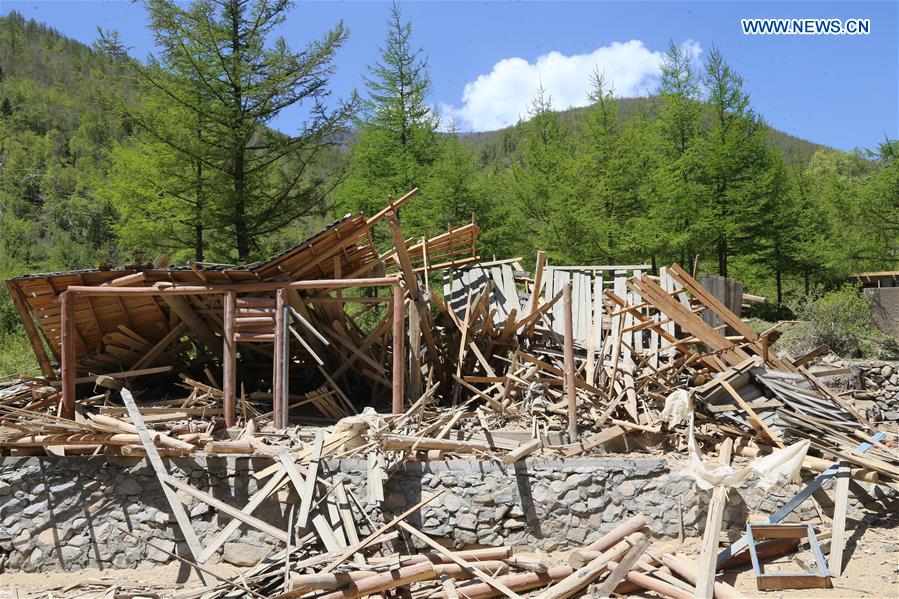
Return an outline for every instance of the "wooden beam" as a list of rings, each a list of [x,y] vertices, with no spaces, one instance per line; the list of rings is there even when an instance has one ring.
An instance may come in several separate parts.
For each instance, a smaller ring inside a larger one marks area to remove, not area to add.
[[[540,249],[537,253],[533,288],[529,304],[529,309],[527,315],[533,314],[537,309],[541,290],[545,264],[545,252]]]
[[[850,475],[848,462],[840,461],[836,478],[835,501],[833,516],[833,523],[829,561],[829,569],[832,575],[838,577],[842,574],[843,553],[845,545],[845,529],[847,510]]]
[[[708,508],[706,524],[702,545],[702,550],[698,570],[698,577],[695,589],[695,596],[700,599],[714,599],[714,592],[715,574],[717,569],[716,560],[724,509],[726,505],[727,488],[723,485],[716,485]],[[721,446],[718,461],[721,465],[729,465],[733,446],[733,439],[729,436]]]
[[[55,371],[44,346],[42,340],[42,335],[35,324],[31,311],[25,298],[21,290],[16,283],[8,279],[5,283],[16,310],[25,329],[28,338],[43,375],[48,378],[53,377]]]
[[[222,343],[204,319],[198,315],[188,301],[184,297],[164,295],[163,299],[170,308],[187,326],[199,339],[203,344],[221,360],[223,360]],[[120,291],[133,288],[112,288]]]
[[[75,318],[75,304],[76,296],[68,292],[63,292],[60,297],[61,357],[60,367],[62,379],[62,404],[61,417],[74,420],[75,414],[75,399],[76,387],[75,376],[76,372],[74,340]]]
[[[200,557],[203,553],[201,544],[191,524],[190,519],[176,493],[167,483],[169,476],[167,471],[150,436],[131,394],[126,388],[120,391],[123,402],[134,425],[138,431],[138,435],[153,469],[162,488],[192,556],[198,561],[202,563]],[[201,581],[204,576],[200,575]]]
[[[224,293],[224,311],[223,318],[224,322],[223,341],[223,384],[222,382],[224,417],[227,428],[234,426],[236,421],[236,353],[235,330],[236,294],[232,289]]]

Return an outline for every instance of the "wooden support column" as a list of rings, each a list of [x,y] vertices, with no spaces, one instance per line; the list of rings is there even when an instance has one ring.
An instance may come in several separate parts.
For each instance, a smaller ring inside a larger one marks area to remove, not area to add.
[[[575,379],[575,370],[573,328],[572,303],[572,282],[565,282],[563,289],[564,336],[564,352],[565,386],[568,408],[568,426],[569,444],[577,441],[577,413]]]
[[[287,364],[289,359],[286,349],[287,343],[285,311],[286,303],[286,289],[279,289],[276,293],[275,326],[274,337],[273,368],[273,388],[272,392],[273,406],[273,420],[275,428],[284,428],[287,424],[286,392],[287,386]]]
[[[392,414],[403,414],[404,405],[404,289],[397,285],[393,290],[392,306],[393,316],[393,328],[392,332],[393,340],[392,398]]]
[[[694,597],[701,599],[713,599],[714,593],[715,576],[717,569],[716,559],[723,515],[726,503],[727,488],[723,485],[717,485],[713,491],[712,499],[709,504],[698,569],[698,578],[695,589]],[[733,439],[729,437],[721,445],[718,460],[719,464],[726,465],[730,464],[733,445]]]
[[[236,399],[236,355],[235,326],[236,292],[229,289],[224,296],[223,374],[223,400],[224,416],[227,428],[235,425]]]
[[[75,302],[76,296],[70,292],[63,292],[60,296],[61,311],[60,316],[61,338],[61,356],[60,365],[62,384],[62,404],[61,417],[69,419],[74,419],[75,412],[74,408],[76,391],[75,378],[76,373],[74,340],[75,328]]]

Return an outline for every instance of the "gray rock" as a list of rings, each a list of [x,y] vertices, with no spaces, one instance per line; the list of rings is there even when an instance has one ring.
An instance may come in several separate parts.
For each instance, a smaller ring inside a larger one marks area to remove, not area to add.
[[[240,542],[229,542],[224,544],[223,560],[231,565],[249,567],[257,564],[270,552],[267,548],[257,545]]]
[[[126,478],[116,486],[116,493],[123,495],[140,495],[144,490],[142,485],[132,478]]]
[[[463,514],[462,516],[458,517],[456,523],[456,527],[466,530],[476,530],[478,525],[478,518],[473,514]]]

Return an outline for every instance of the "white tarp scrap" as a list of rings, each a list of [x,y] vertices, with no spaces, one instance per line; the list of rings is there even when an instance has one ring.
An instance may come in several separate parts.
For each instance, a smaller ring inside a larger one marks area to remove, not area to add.
[[[787,477],[790,482],[800,482],[799,473],[811,441],[805,439],[789,446],[775,451],[768,455],[756,458],[746,466],[738,469],[705,459],[696,445],[691,421],[688,434],[688,448],[690,456],[689,474],[693,476],[699,488],[705,490],[713,489],[716,485],[723,485],[727,487],[739,487],[754,471],[760,475],[758,486],[766,491],[783,477]]]
[[[667,421],[668,428],[672,429],[681,423],[689,421],[693,413],[692,401],[689,393],[684,389],[676,389],[666,397],[665,404],[660,416],[663,420]]]

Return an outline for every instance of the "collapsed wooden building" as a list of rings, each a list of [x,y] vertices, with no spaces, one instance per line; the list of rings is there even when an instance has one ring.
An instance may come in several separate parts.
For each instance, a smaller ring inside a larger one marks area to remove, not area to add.
[[[827,386],[840,369],[809,369],[825,348],[794,358],[772,351],[779,328],[757,333],[740,318],[743,290],[735,281],[714,276],[700,281],[676,264],[652,274],[649,265],[587,266],[550,265],[541,251],[531,272],[517,259],[484,261],[477,255],[478,226],[473,222],[428,239],[405,238],[396,214],[418,193],[414,190],[373,215],[351,214],[269,261],[245,266],[194,264],[178,268],[140,261],[122,268],[15,277],[5,283],[28,334],[43,377],[22,377],[0,389],[0,451],[19,456],[49,453],[148,457],[188,546],[188,555],[177,555],[198,570],[239,526],[253,526],[287,546],[235,580],[211,580],[193,596],[356,597],[414,588],[413,596],[468,597],[509,596],[539,588],[541,597],[602,596],[641,588],[665,596],[733,596],[714,574],[733,555],[749,549],[757,562],[752,532],[726,549],[718,547],[725,485],[717,484],[709,505],[703,553],[696,564],[650,538],[643,515],[634,515],[579,550],[575,566],[558,567],[514,557],[510,547],[453,552],[405,521],[435,496],[378,523],[346,506],[384,504],[384,483],[404,462],[445,460],[452,456],[514,464],[538,455],[566,458],[660,446],[678,452],[697,441],[727,466],[731,455],[758,457],[803,444],[799,465],[813,477],[791,508],[768,517],[773,527],[836,474],[897,490],[899,470],[895,433],[883,432],[852,404],[852,395]],[[273,461],[260,478],[267,481],[244,506],[231,505],[170,475],[161,458],[204,453],[262,456]],[[344,486],[321,479],[322,460],[362,456],[369,468],[366,497],[349,501]],[[176,492],[201,500],[232,519],[211,545],[202,546]],[[287,486],[300,512],[284,531],[252,516],[259,503]],[[841,558],[847,489],[837,488],[844,512],[834,514],[831,560]],[[422,559],[390,544],[399,534],[430,550]],[[379,253],[372,230],[386,226],[393,247]],[[828,566],[800,584],[828,585]],[[759,576],[759,585],[788,585]]]

